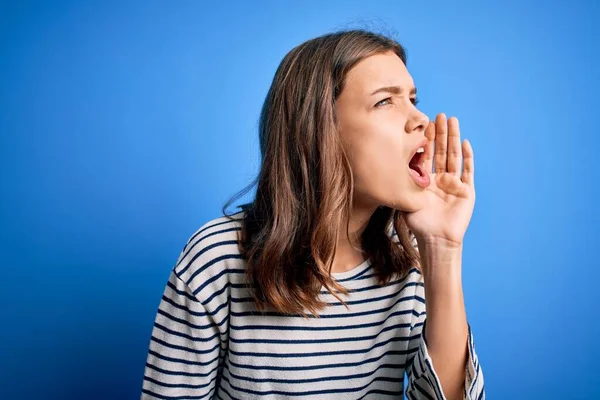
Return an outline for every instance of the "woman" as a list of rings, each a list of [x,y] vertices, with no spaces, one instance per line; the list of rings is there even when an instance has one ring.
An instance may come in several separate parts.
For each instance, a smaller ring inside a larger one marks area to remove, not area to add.
[[[416,88],[406,68],[405,52],[398,42],[363,29],[328,34],[305,42],[289,52],[279,66],[263,106],[259,128],[262,163],[254,202],[242,206],[242,211],[210,221],[195,232],[185,246],[171,274],[156,316],[145,371],[142,398],[236,399],[273,398],[316,399],[365,399],[402,398],[405,371],[409,380],[405,395],[411,399],[484,399],[484,382],[465,311],[461,282],[461,259],[464,236],[475,204],[473,152],[468,140],[461,143],[457,119],[438,115],[434,123],[416,108]]]

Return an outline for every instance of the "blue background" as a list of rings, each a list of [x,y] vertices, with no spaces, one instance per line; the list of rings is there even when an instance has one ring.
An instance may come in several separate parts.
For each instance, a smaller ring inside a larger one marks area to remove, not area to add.
[[[477,204],[466,238],[463,274],[467,310],[490,399],[599,399],[600,311],[598,296],[597,228],[600,221],[596,203],[600,143],[598,125],[599,6],[591,1],[533,2],[418,2],[398,1],[364,2],[224,2],[219,7],[202,2],[14,2],[0,5],[0,316],[0,399],[138,399],[153,320],[169,273],[189,236],[205,222],[220,215],[220,205],[254,178],[259,166],[257,126],[260,107],[279,61],[291,48],[308,39],[336,29],[364,27],[392,34],[408,49],[408,67],[419,89],[420,107],[431,117],[441,111],[460,118],[462,134],[475,149]]]

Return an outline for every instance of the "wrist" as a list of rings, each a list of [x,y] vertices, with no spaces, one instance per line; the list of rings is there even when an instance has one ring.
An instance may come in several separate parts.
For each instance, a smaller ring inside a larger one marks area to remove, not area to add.
[[[462,240],[460,241],[456,241],[441,237],[429,234],[421,235],[414,234],[420,250],[422,246],[423,248],[438,249],[444,251],[462,251],[463,244]]]
[[[417,242],[422,266],[421,270],[425,281],[435,285],[460,283],[461,279],[462,257],[463,245],[443,239],[433,238],[417,238]]]

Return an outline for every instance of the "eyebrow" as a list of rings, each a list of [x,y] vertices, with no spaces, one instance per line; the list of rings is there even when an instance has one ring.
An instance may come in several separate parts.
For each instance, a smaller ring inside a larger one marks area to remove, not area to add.
[[[403,93],[403,88],[399,86],[385,86],[387,87],[382,87],[377,89],[369,95],[373,96],[378,93],[382,92],[386,92],[394,94],[399,95]],[[413,86],[410,90],[409,94],[412,95],[416,95],[417,91],[418,90],[414,87]]]

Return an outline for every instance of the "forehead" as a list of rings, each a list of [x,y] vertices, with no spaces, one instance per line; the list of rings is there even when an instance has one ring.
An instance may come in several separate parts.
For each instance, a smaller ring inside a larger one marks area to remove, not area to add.
[[[362,60],[358,63],[348,72],[344,89],[356,95],[368,95],[375,90],[383,86],[399,86],[405,89],[409,89],[414,86],[414,82],[402,60],[392,51],[384,53],[376,54],[368,57]]]

